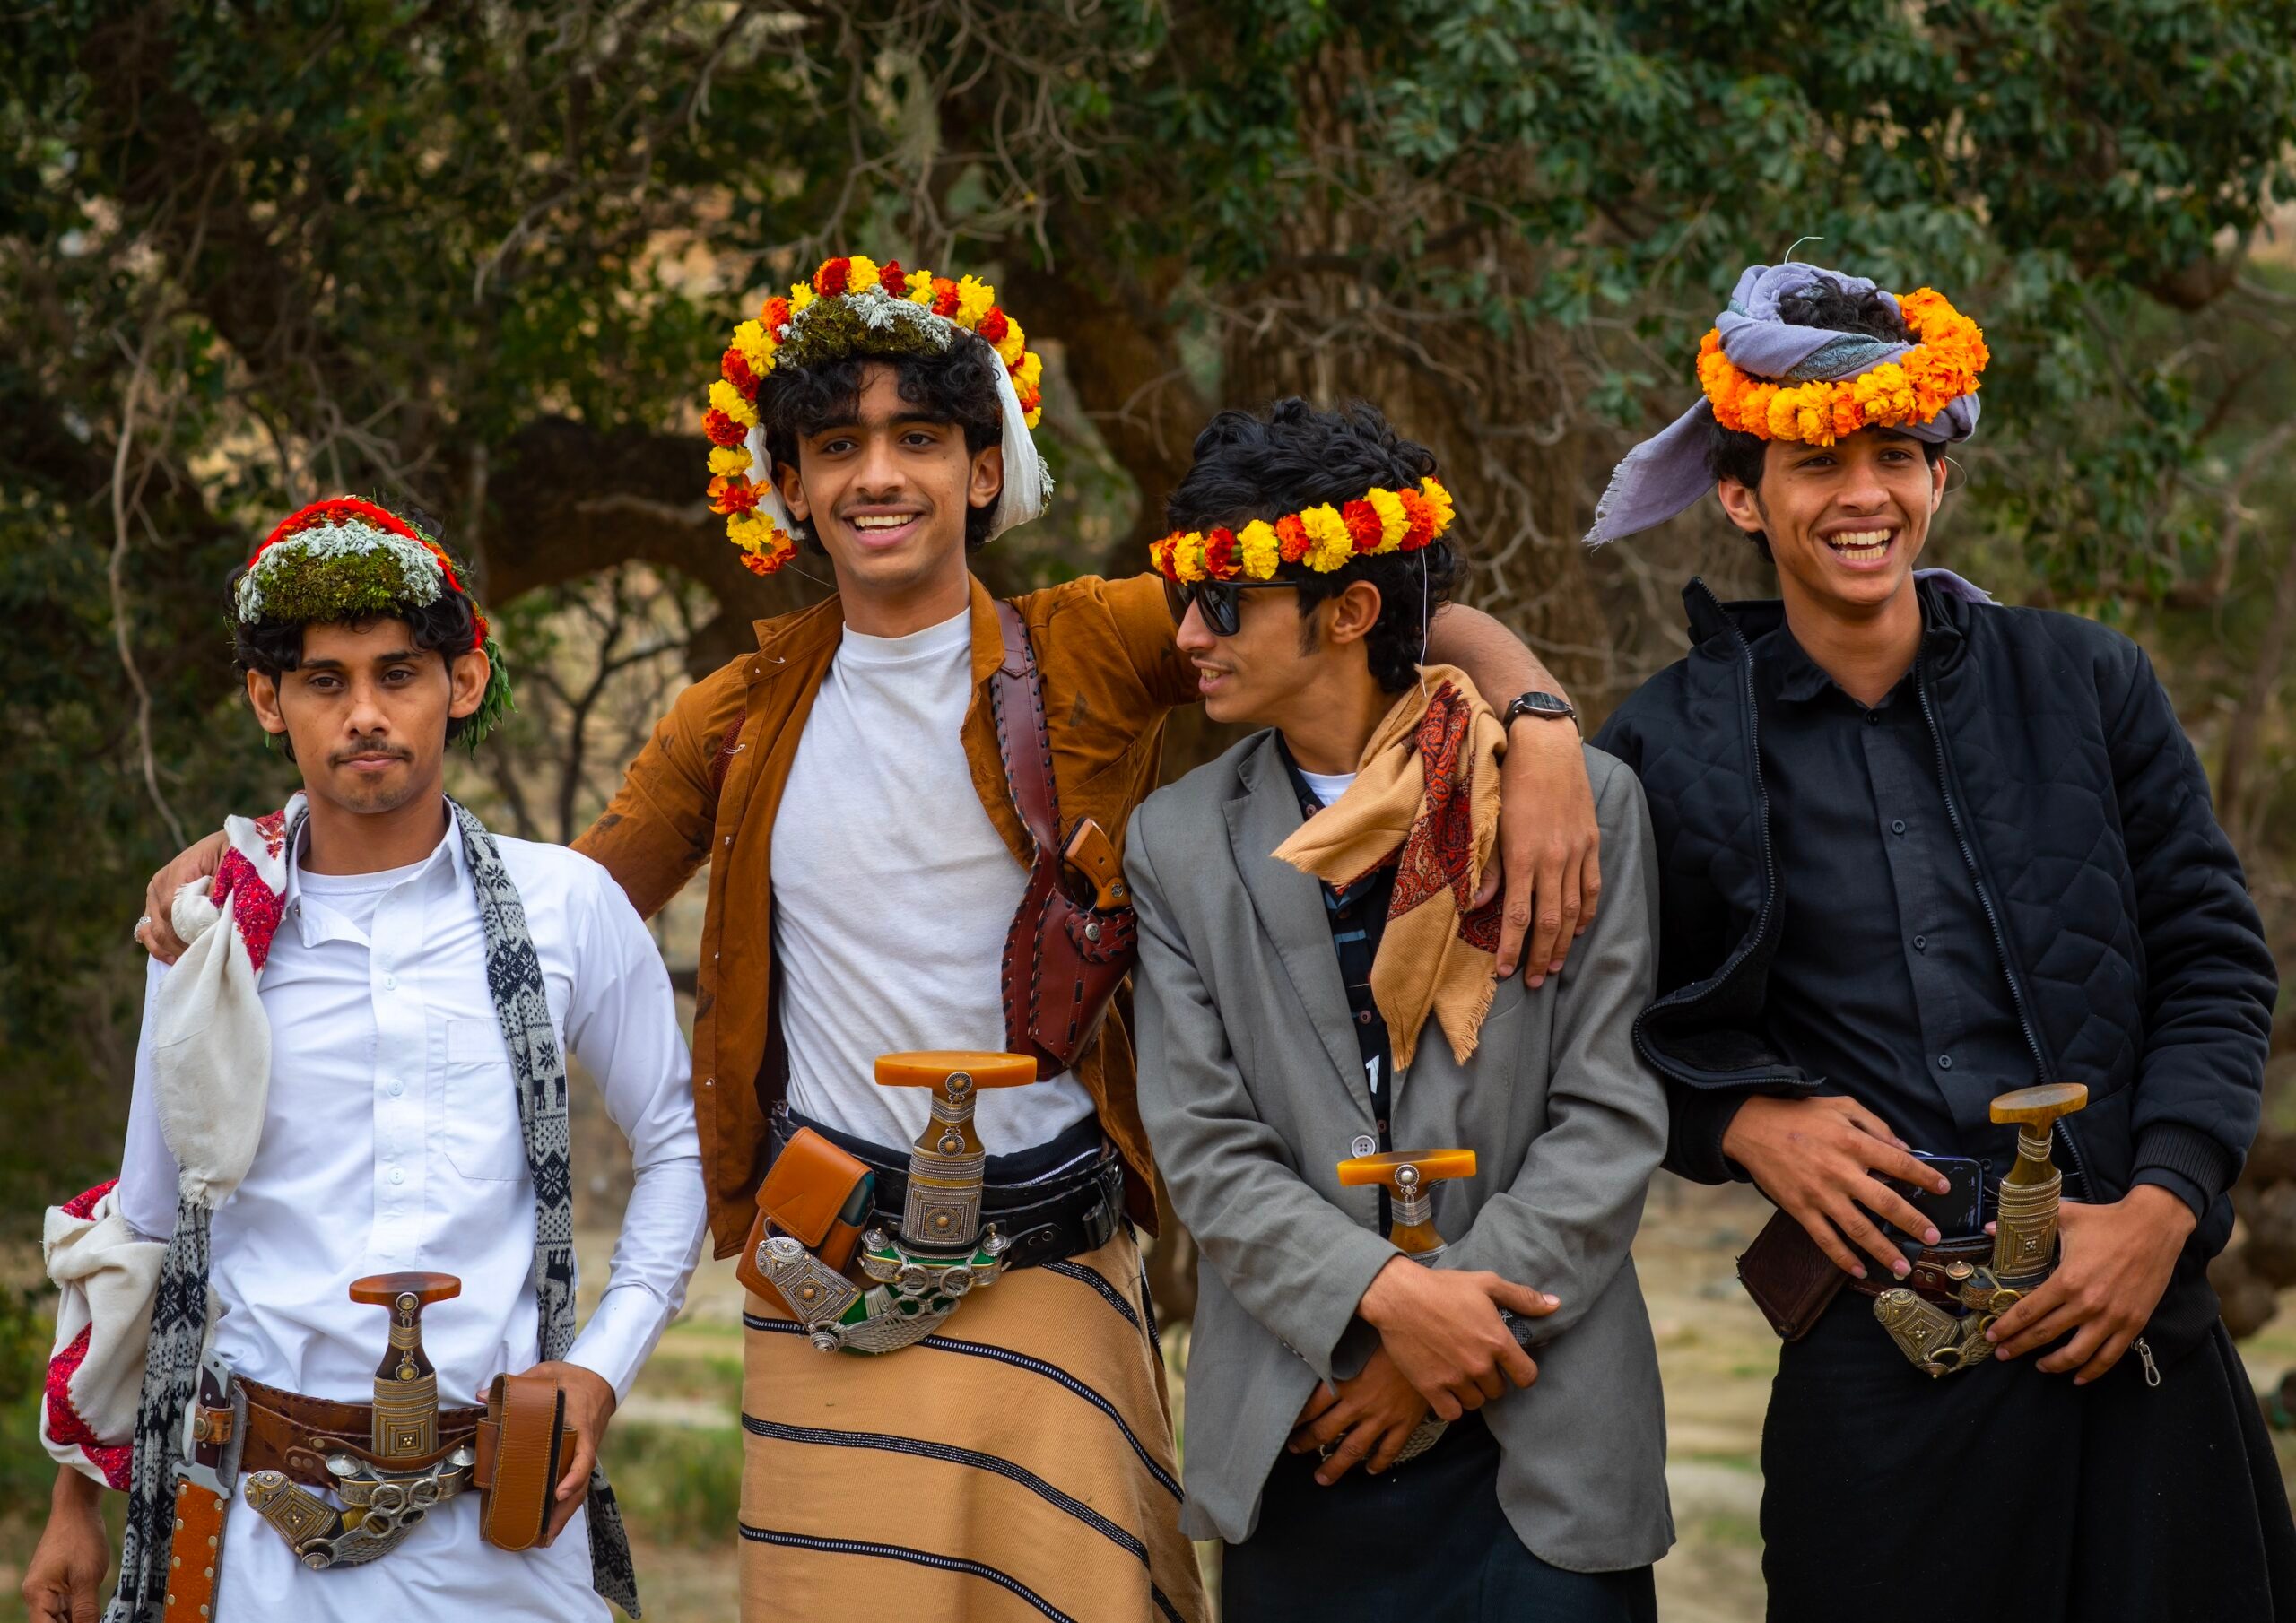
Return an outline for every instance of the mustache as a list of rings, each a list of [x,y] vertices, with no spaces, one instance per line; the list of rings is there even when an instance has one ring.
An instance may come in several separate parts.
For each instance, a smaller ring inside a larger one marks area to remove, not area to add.
[[[339,765],[355,758],[381,756],[402,760],[412,760],[411,750],[391,743],[383,737],[356,739],[329,755],[329,764]]]

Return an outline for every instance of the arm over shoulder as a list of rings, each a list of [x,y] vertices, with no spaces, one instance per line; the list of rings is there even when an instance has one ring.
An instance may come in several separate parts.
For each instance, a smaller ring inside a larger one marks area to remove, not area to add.
[[[650,916],[668,902],[709,857],[719,785],[745,715],[747,668],[754,655],[735,660],[682,692],[631,767],[609,806],[574,846],[610,872],[641,916]]]

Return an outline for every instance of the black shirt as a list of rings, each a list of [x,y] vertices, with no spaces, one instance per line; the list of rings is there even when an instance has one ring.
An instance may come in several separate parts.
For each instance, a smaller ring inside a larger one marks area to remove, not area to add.
[[[1342,890],[1324,883],[1322,891],[1378,1132],[1377,1150],[1391,1149],[1387,1100],[1390,1096],[1391,1054],[1388,1029],[1371,994],[1370,976],[1392,900],[1396,867],[1390,861]],[[1279,738],[1279,751],[1300,804],[1303,821],[1322,809],[1324,803]],[[1357,1147],[1354,1153],[1370,1153]]]
[[[1935,742],[1922,712],[1913,671],[1870,709],[1838,686],[1781,625],[1752,644],[1761,751],[1784,909],[1765,1012],[1768,1035],[1794,1063],[1874,1112],[1916,1150],[1979,1159],[1992,1185],[2013,1160],[2015,1129],[1991,1124],[1988,1105],[1997,1094],[2034,1084],[2038,1074],[1975,880],[1947,812]],[[1957,632],[1935,622],[1925,630],[1925,655]]]

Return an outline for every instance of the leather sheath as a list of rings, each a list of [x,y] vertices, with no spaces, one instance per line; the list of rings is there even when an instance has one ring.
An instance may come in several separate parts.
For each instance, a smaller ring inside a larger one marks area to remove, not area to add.
[[[834,1271],[845,1271],[870,1215],[871,1202],[856,1199],[857,1191],[872,1175],[868,1166],[811,1129],[800,1129],[781,1144],[756,1194],[758,1212],[737,1262],[736,1278],[746,1289],[788,1310],[779,1293],[757,1266],[757,1252],[770,1231],[796,1239]]]
[[[497,1548],[517,1552],[550,1542],[548,1530],[556,1484],[578,1446],[578,1431],[565,1425],[565,1392],[550,1377],[498,1375],[491,1385],[484,1418],[477,1424],[474,1482],[480,1493],[482,1538]]]
[[[170,1545],[171,1557],[162,1614],[163,1623],[212,1623],[222,1533],[229,1504],[223,1497],[189,1480],[179,1480],[177,1485],[174,1527]]]

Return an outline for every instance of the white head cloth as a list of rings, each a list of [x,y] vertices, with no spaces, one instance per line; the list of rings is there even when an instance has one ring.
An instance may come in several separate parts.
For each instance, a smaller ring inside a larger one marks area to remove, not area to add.
[[[990,540],[1042,516],[1049,507],[1055,481],[1036,446],[1013,379],[1002,360],[992,354],[1002,416],[1003,482],[989,528]],[[781,496],[761,423],[750,429],[744,443],[761,476],[757,481],[761,491],[755,511],[794,538],[797,524]],[[905,300],[876,295],[862,295],[871,304],[873,317],[881,313],[873,307],[883,305],[884,319],[912,322],[918,330],[935,334],[943,348],[961,338],[987,343],[947,319]]]

